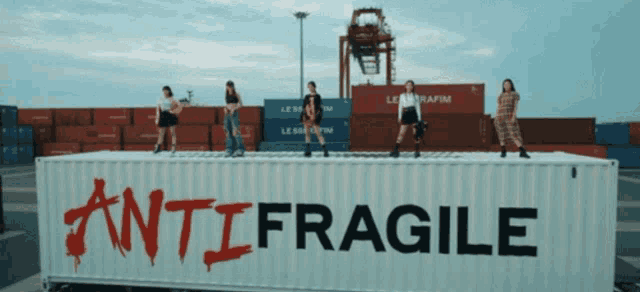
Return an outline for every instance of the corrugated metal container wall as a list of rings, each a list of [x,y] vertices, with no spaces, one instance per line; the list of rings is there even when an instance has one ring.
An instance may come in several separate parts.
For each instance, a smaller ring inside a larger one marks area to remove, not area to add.
[[[1,126],[6,127],[13,127],[17,126],[18,122],[18,108],[15,106],[7,106],[1,105],[0,108],[0,120]]]
[[[636,168],[640,167],[640,147],[634,146],[624,145],[626,146],[608,146],[607,157],[610,159],[615,159],[619,161],[620,167],[631,168]]]
[[[179,144],[176,146],[176,150],[179,151],[209,151],[211,150],[211,146],[208,144]]]
[[[212,107],[193,107],[189,108],[184,108],[178,117],[178,125],[211,125],[216,124],[218,111],[218,108]],[[151,122],[155,123],[155,120]]]
[[[66,126],[89,126],[93,125],[93,109],[55,109],[54,112],[55,127]]]
[[[266,99],[265,102],[264,111],[265,121],[269,119],[299,119],[302,108],[303,101],[299,99]],[[351,100],[347,99],[326,99],[322,98],[324,109],[323,118],[351,118]]]
[[[445,158],[415,159],[365,159],[353,153],[334,153],[331,159],[298,158],[287,152],[249,153],[242,159],[223,159],[221,153],[177,153],[168,159],[149,153],[102,152],[53,158],[38,158],[36,164],[41,266],[40,275],[43,283],[85,281],[118,285],[151,285],[177,289],[259,291],[449,291],[610,291],[614,278],[618,164],[613,161],[556,153],[540,155],[525,162],[493,158],[493,153],[459,154]],[[96,197],[109,206],[108,214],[95,207],[83,207]],[[198,209],[190,218],[190,232],[183,229],[184,211]],[[138,224],[155,224],[140,233]]]
[[[33,163],[34,159],[34,152],[33,145],[18,145],[18,159],[19,163],[24,163],[22,164],[29,163]]]
[[[124,143],[129,144],[152,144],[157,143],[159,133],[158,128],[154,125],[138,125],[134,126],[128,126],[124,127],[123,133],[123,137]],[[165,135],[164,140],[166,141],[169,131],[165,131]]]
[[[258,148],[256,144],[251,144],[245,143],[245,151],[249,152],[253,152],[257,151]],[[216,145],[212,145],[212,151],[222,152],[226,150],[224,144],[220,144]]]
[[[18,134],[17,127],[15,126],[6,126],[8,127],[3,126],[2,129],[2,145],[8,146],[17,145],[18,143]]]
[[[238,117],[240,124],[255,124],[263,122],[264,111],[262,106],[243,106],[238,111]],[[223,124],[225,115],[224,111],[224,107],[217,107],[218,124]]]
[[[68,154],[80,153],[81,148],[79,143],[47,143],[43,145],[43,156],[69,155]]]
[[[33,130],[33,126],[29,125],[18,125],[17,132],[18,130],[18,144],[31,144],[31,146],[34,142]]]
[[[38,127],[34,127],[34,139],[37,144],[50,143],[55,142],[55,134],[53,130],[53,127],[44,127],[36,126]]]
[[[630,128],[628,123],[613,123],[609,124],[602,124],[596,125],[596,144],[601,145],[618,145],[629,144],[630,140]]]
[[[94,110],[94,125],[115,125],[126,126],[132,124],[132,109],[110,108],[98,108]]]
[[[18,124],[29,124],[35,127],[47,127],[53,126],[53,110],[47,109],[20,109],[18,115]]]
[[[123,148],[124,151],[145,151],[143,152],[149,151],[153,151],[155,146],[155,144],[125,144]]]
[[[415,92],[422,98],[422,111],[426,113],[454,113],[477,114],[484,114],[484,84],[447,84],[443,85],[415,85]],[[406,89],[404,85],[395,85],[385,86],[354,86],[352,90],[353,102],[353,114],[388,114],[397,113],[399,97]]]
[[[630,123],[630,142],[628,143],[635,145],[640,145],[640,123],[634,122],[635,123]]]
[[[121,129],[116,126],[74,126],[70,127],[56,127],[56,141],[62,143],[75,143],[98,144],[116,144],[121,143]]]
[[[302,142],[262,142],[260,144],[259,151],[272,151],[285,152],[290,151],[299,152],[295,155],[299,156],[306,148],[306,143]],[[349,151],[349,142],[327,142],[326,145],[327,150],[331,152],[340,152]],[[315,152],[318,151],[322,151],[321,143],[310,143],[311,151]]]
[[[17,145],[12,145],[10,146],[3,146],[2,148],[3,154],[2,158],[3,162],[3,164],[8,165],[10,165],[15,164],[19,162],[18,147]]]
[[[211,142],[209,134],[210,130],[210,127],[205,125],[198,126],[180,126],[176,127],[176,133],[177,143],[196,144],[210,144]]]
[[[122,150],[122,146],[119,144],[84,144],[82,145],[81,146],[81,151],[84,152],[91,152],[107,150],[112,151],[118,151]]]
[[[133,111],[133,124],[136,125],[155,125],[156,113],[156,108],[134,108]]]
[[[303,124],[301,124],[299,119],[268,119],[265,121],[264,132],[264,141],[271,142],[298,141],[305,141],[305,129]],[[327,118],[322,120],[320,127],[322,134],[327,142],[344,142],[349,141],[350,119],[348,118]],[[313,142],[318,142],[318,138],[315,134],[313,129],[310,129],[311,138]]]
[[[591,145],[595,144],[595,118],[542,118],[518,118],[518,121],[524,144],[570,144]],[[491,125],[493,130],[492,139],[492,144],[499,144],[499,140],[495,128],[494,118],[491,118]]]
[[[428,128],[423,138],[423,145],[434,147],[472,147],[489,149],[491,135],[490,116],[482,114],[432,114],[423,115],[422,119],[428,123]],[[395,145],[400,128],[398,121],[397,114],[378,114],[374,115],[353,115],[350,139],[351,147],[378,147],[385,146],[390,147]],[[413,131],[410,127],[406,132],[401,146],[414,146]]]
[[[530,152],[551,152],[560,151],[574,154],[587,156],[597,158],[607,158],[607,146],[595,145],[566,145],[562,144],[556,145],[537,145],[534,144],[530,145],[525,145],[526,149]],[[514,152],[518,152],[518,153],[510,154],[515,156],[519,155],[519,148],[514,145],[507,146],[507,151]],[[500,145],[492,145],[490,150],[496,152],[501,151]],[[536,153],[531,155],[537,155]]]

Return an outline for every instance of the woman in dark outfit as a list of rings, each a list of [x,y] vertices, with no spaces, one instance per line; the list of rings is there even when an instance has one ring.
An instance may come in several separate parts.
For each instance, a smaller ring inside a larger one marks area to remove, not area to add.
[[[305,157],[311,157],[311,149],[310,145],[311,139],[310,132],[310,128],[313,128],[323,149],[325,158],[329,156],[325,141],[320,129],[320,125],[322,120],[323,110],[323,106],[321,96],[316,91],[316,83],[310,80],[308,87],[310,94],[306,95],[303,102],[303,106],[300,118],[301,123],[305,126],[305,138],[306,144]]]
[[[400,129],[396,143],[391,154],[392,157],[399,157],[399,146],[402,142],[408,126],[413,125],[414,127],[415,153],[416,158],[420,156],[419,145],[420,139],[424,130],[421,114],[421,110],[420,97],[415,93],[414,82],[410,80],[405,83],[406,92],[400,95],[400,98],[398,108],[398,122],[400,125]]]
[[[243,156],[245,149],[242,136],[240,132],[238,114],[237,110],[243,105],[242,98],[236,91],[233,81],[228,81],[226,85],[225,98],[226,105],[224,109],[225,116],[224,119],[224,129],[226,137],[226,157],[232,156],[236,157]],[[233,149],[234,140],[236,143],[238,149]]]
[[[173,94],[169,86],[165,86],[163,89],[164,97],[158,101],[156,109],[156,118],[155,122],[158,127],[159,134],[157,143],[153,152],[154,154],[160,152],[160,148],[163,142],[166,128],[169,128],[172,136],[172,152],[176,152],[176,136],[175,127],[178,121],[178,114],[183,110],[183,106],[173,98]]]
[[[506,146],[507,139],[512,140],[520,150],[520,157],[525,158],[530,158],[525,149],[516,117],[517,104],[520,100],[520,96],[515,90],[513,83],[510,79],[506,79],[503,83],[503,90],[498,99],[497,112],[494,122],[501,147],[501,156],[503,159],[507,155]]]

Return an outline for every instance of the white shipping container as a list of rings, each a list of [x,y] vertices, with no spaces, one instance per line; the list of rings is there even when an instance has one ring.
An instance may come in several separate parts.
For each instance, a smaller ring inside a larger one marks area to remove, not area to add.
[[[246,153],[244,158],[223,158],[220,152],[167,153],[105,151],[72,155],[37,158],[36,166],[42,283],[89,283],[205,290],[256,291],[612,291],[614,271],[618,162],[562,153],[533,153],[528,161],[512,155],[503,160],[494,153],[425,153],[418,159],[409,156],[393,159],[386,153],[331,153],[331,157],[304,158],[299,152]]]

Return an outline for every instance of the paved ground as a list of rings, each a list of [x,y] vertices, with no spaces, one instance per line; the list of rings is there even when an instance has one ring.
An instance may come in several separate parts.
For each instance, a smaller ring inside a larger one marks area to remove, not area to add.
[[[628,282],[617,284],[612,291],[629,291],[640,292],[640,169],[622,169],[620,173],[618,198],[619,202],[618,225],[618,254],[616,264],[616,282]],[[14,220],[19,222],[7,222],[13,226],[21,226],[17,229],[25,229],[22,233],[10,235],[16,238],[23,236],[26,240],[36,242],[29,248],[37,251],[37,223],[35,213],[36,196],[35,183],[35,165],[22,165],[20,166],[0,166],[0,174],[3,180],[3,195],[5,218],[7,212],[16,212],[13,214],[23,214],[21,219]],[[39,265],[36,253],[31,252],[22,258],[30,258],[18,268],[20,272],[3,284],[0,274],[0,292],[40,292]],[[0,263],[3,259],[0,253]],[[33,223],[24,223],[28,221]]]

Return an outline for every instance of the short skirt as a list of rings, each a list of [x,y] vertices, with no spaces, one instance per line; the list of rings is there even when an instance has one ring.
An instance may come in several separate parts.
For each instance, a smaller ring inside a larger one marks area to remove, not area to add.
[[[176,126],[178,122],[178,118],[177,115],[173,114],[168,111],[161,111],[160,114],[158,126],[162,128]]]
[[[418,122],[418,116],[415,107],[408,107],[403,110],[401,120],[402,124],[406,125],[410,125],[414,124]]]

